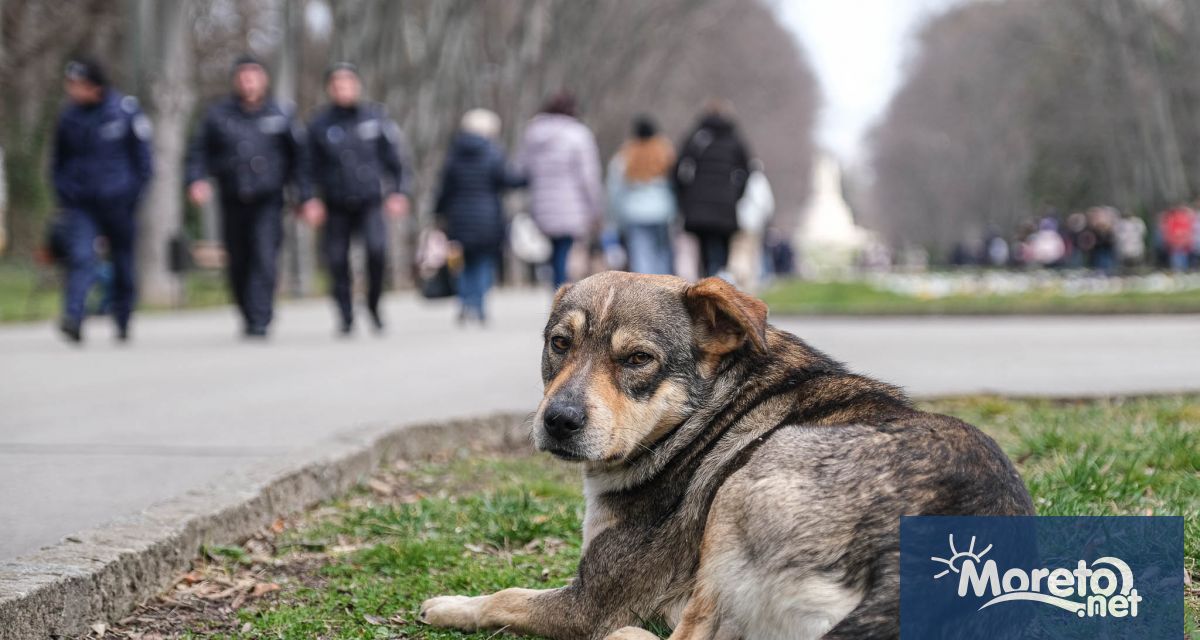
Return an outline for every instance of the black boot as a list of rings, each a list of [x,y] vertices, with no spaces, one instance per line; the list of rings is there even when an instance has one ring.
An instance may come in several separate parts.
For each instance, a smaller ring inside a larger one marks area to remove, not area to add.
[[[81,329],[81,321],[64,317],[61,322],[59,328],[64,337],[72,344],[81,344],[83,340]]]
[[[369,309],[372,322],[372,326],[376,334],[380,334],[384,332],[385,328],[385,324],[382,318],[380,311],[377,306]]]

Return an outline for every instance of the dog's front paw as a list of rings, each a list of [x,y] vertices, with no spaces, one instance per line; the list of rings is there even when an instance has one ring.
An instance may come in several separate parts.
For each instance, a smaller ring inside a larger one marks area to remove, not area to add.
[[[422,622],[433,626],[451,628],[467,631],[476,631],[479,627],[480,612],[486,596],[471,597],[463,596],[441,596],[428,599],[422,604],[418,620]]]

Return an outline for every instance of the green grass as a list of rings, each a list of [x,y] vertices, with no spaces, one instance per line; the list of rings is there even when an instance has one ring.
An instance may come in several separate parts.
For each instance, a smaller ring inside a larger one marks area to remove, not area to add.
[[[6,262],[0,262],[0,323],[41,321],[55,318],[61,313],[61,275],[57,269],[38,268]],[[218,306],[230,303],[223,274],[212,272],[193,272],[186,275],[184,280],[186,294],[183,306],[189,308]],[[165,307],[143,306],[144,311],[161,311]],[[93,301],[98,292],[93,290]]]
[[[257,571],[259,580],[278,580],[283,589],[244,606],[222,623],[204,615],[182,624],[189,637],[304,638],[492,638],[493,632],[464,634],[433,629],[413,622],[421,601],[431,595],[488,593],[511,586],[555,587],[571,578],[580,553],[580,523],[583,511],[577,468],[545,457],[465,457],[383,472],[369,486],[316,510],[273,540],[273,559],[257,561],[239,548],[209,547],[204,566],[229,573]],[[976,397],[923,403],[925,408],[962,417],[989,432],[1017,463],[1042,515],[1185,515],[1185,565],[1195,580],[1200,568],[1200,395],[1118,400],[1069,402]],[[1200,589],[1194,582],[1186,596],[1190,637],[1199,639]]]
[[[824,282],[788,281],[777,285],[766,291],[762,296],[775,314],[828,315],[967,315],[1159,313],[1200,312],[1200,290],[1173,292],[1128,292],[1105,294],[1068,295],[1051,291],[1036,291],[1019,294],[995,295],[952,295],[936,298],[922,298],[877,288],[866,282]]]

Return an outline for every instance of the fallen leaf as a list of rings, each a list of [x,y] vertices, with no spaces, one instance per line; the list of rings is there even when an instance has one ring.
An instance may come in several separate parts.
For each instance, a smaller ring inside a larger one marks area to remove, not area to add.
[[[368,624],[375,625],[381,625],[385,623],[384,619],[377,616],[372,615],[368,614],[364,614],[364,619]]]
[[[249,622],[245,622],[241,628],[241,632],[244,634],[249,633],[252,629],[252,624]]]
[[[189,585],[195,584],[203,580],[203,575],[199,572],[194,570],[185,574],[180,578],[180,582]]]
[[[270,528],[274,533],[278,534],[283,532],[285,528],[286,524],[283,518],[279,517],[272,523]]]
[[[378,479],[372,479],[367,482],[369,488],[376,493],[382,496],[390,496],[395,492],[392,486]]]
[[[96,636],[103,638],[105,635],[107,630],[107,626],[104,622],[99,622],[91,625],[91,629],[98,635]]]
[[[279,584],[267,582],[262,582],[254,585],[251,592],[251,597],[260,597],[266,594],[281,589]]]

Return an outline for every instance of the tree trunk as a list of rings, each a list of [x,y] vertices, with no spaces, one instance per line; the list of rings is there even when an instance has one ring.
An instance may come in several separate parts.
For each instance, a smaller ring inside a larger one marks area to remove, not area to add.
[[[314,278],[316,265],[314,231],[289,212],[285,212],[284,226],[285,230],[285,241],[283,255],[283,287],[294,297],[310,296],[315,290]],[[274,92],[276,100],[285,105],[297,105],[298,79],[303,70],[299,68],[303,25],[303,2],[299,0],[281,0],[282,36],[278,53],[277,76],[274,81]]]
[[[177,276],[169,270],[169,241],[180,228],[182,220],[182,168],[188,121],[195,99],[192,87],[192,49],[190,37],[189,3],[184,0],[138,0],[139,10],[149,17],[147,24],[152,30],[144,36],[141,60],[148,65],[146,78],[140,85],[149,89],[147,111],[155,125],[153,139],[155,175],[141,206],[138,248],[141,299],[154,304],[169,304],[178,288]]]

